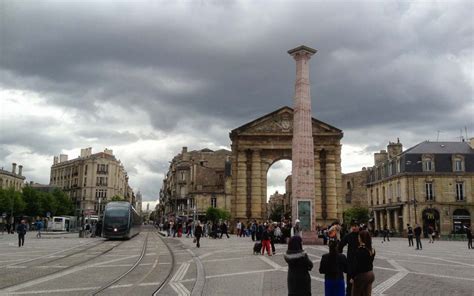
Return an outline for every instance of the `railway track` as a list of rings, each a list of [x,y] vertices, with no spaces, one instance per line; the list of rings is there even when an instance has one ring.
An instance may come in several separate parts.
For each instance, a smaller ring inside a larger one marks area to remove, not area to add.
[[[25,267],[25,272],[19,272],[19,270],[15,270],[17,271],[9,274],[15,275],[8,282],[14,284],[5,285],[0,288],[0,294],[6,293],[18,290],[28,286],[32,285],[37,281],[54,275],[58,273],[64,272],[69,269],[72,269],[95,259],[108,253],[125,242],[126,241],[116,241],[110,242],[105,240],[104,242],[87,248],[87,251],[95,250],[95,254],[91,255],[84,260],[83,258],[87,256],[82,256],[78,262],[73,262],[72,264],[64,265],[65,267],[58,270],[54,270],[51,268],[48,269],[46,268],[40,271],[36,269],[33,273]],[[75,254],[70,254],[70,255],[50,261],[49,262],[55,261],[56,262],[64,259],[65,258],[70,257]],[[107,245],[105,249],[94,250],[95,247],[104,246]],[[76,255],[80,253],[85,251],[84,249],[80,252],[75,252]]]
[[[170,247],[169,246],[161,236],[157,233],[156,234],[163,243],[167,248],[170,254],[171,258],[171,266],[169,271],[167,275],[163,281],[161,282],[153,293],[152,295],[155,296],[159,295],[160,292],[170,280],[171,274],[173,274],[174,270],[175,262],[175,258],[173,253]]]

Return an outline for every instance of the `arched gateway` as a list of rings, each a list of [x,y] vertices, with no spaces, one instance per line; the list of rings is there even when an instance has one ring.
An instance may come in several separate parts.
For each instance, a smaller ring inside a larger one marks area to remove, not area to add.
[[[246,221],[252,219],[262,220],[266,219],[267,181],[267,172],[270,166],[275,162],[282,159],[292,159],[293,113],[293,109],[289,107],[283,107],[231,131],[232,169],[231,213],[234,220]],[[330,125],[312,118],[312,129],[314,145],[314,162],[315,194],[311,211],[311,230],[315,228],[317,224],[323,225],[336,219],[342,219],[341,146],[340,140],[343,136],[342,131]]]

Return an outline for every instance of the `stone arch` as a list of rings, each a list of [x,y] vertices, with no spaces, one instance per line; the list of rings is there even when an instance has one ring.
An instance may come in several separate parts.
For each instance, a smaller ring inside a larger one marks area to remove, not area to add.
[[[267,173],[272,164],[283,159],[292,160],[293,109],[289,107],[283,107],[233,130],[230,134],[232,154],[231,211],[233,219],[243,221],[254,219],[261,220],[266,217],[266,205]],[[343,135],[341,130],[313,118],[312,123],[315,165],[315,194],[313,202],[313,224],[324,224],[331,220],[342,218],[342,207],[337,206],[342,204],[341,163],[341,145],[340,141]]]

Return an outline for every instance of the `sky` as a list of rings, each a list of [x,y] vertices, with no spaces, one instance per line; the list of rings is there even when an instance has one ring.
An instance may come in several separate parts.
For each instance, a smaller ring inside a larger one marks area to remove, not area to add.
[[[310,60],[310,74],[313,117],[343,130],[342,171],[347,174],[373,164],[373,154],[399,138],[405,149],[424,141],[460,141],[460,136],[474,137],[474,48],[474,1],[313,1],[24,1],[2,0],[0,5],[0,166],[10,170],[12,161],[22,165],[28,181],[48,183],[54,155],[68,154],[70,159],[79,156],[81,148],[92,147],[94,153],[110,148],[126,167],[133,190],[142,192],[144,200],[156,200],[170,160],[186,145],[189,150],[230,148],[229,131],[283,106],[293,106],[295,63],[286,51],[303,44],[319,50]],[[268,174],[269,193],[284,190],[284,179],[291,170],[291,161],[274,164]]]

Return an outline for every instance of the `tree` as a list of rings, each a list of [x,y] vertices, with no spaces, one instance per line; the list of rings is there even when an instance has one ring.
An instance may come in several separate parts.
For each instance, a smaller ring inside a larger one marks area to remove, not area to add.
[[[343,218],[344,216],[344,223],[349,226],[352,221],[356,221],[359,223],[367,223],[369,219],[369,212],[367,208],[358,207],[354,207],[354,208],[347,209],[344,213]]]
[[[209,207],[206,212],[206,219],[209,221],[216,222],[221,219],[222,220],[230,220],[231,216],[229,212],[225,210],[219,209],[220,208]]]
[[[25,207],[24,211],[25,215],[32,217],[41,216],[42,216],[46,213],[40,213],[40,205],[41,207],[40,200],[40,192],[36,190],[29,186],[23,187],[22,196],[25,203]]]
[[[281,219],[284,213],[284,209],[283,205],[276,205],[275,207],[271,209],[271,211],[270,216],[269,216],[272,221],[281,221]]]
[[[111,201],[124,201],[124,198],[118,195],[114,195],[110,200]]]
[[[0,189],[0,212],[4,212],[11,216],[12,210],[14,216],[23,214],[24,208],[25,210],[26,205],[24,201],[20,192],[16,191],[12,188],[6,189]]]
[[[75,207],[71,199],[64,192],[57,188],[53,191],[53,193],[52,194],[56,209],[55,214],[56,216],[69,215],[73,215],[74,213]]]

